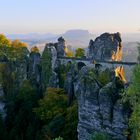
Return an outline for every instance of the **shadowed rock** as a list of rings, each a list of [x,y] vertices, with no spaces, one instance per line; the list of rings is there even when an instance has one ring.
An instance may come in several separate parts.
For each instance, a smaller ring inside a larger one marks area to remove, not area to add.
[[[101,35],[94,40],[96,41],[90,40],[89,47],[88,46],[89,50],[89,54],[88,52],[89,56],[87,57],[99,60],[109,60],[120,61],[122,58],[122,47],[121,42],[122,42],[121,38],[120,33],[108,34],[110,33],[105,33]]]
[[[123,105],[121,101],[121,94],[120,92],[123,88],[123,83],[118,79],[120,78],[110,79],[112,81],[101,87],[98,83],[102,82],[98,79],[98,77],[96,71],[94,68],[87,67],[83,67],[79,73],[76,81],[74,84],[75,94],[77,98],[78,102],[78,107],[79,121],[77,131],[78,129],[78,139],[81,140],[89,140],[91,136],[94,132],[104,132],[116,140],[125,140],[128,138],[124,135],[128,127],[128,120],[129,114],[128,110],[125,110]],[[101,71],[102,70],[98,71],[98,75],[102,74],[101,73]],[[92,72],[93,74],[90,73]]]

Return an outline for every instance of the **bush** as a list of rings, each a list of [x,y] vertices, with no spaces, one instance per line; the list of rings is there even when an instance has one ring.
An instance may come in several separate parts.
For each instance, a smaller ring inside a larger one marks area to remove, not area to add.
[[[91,140],[111,140],[110,136],[108,134],[104,133],[95,132],[91,138]]]
[[[124,102],[128,102],[131,106],[132,107],[132,111],[133,111],[129,120],[129,127],[132,133],[132,140],[140,140],[140,65],[137,65],[134,69],[132,79],[132,83],[127,90],[123,97]]]
[[[63,140],[63,138],[61,137],[59,137],[54,139],[52,140]]]

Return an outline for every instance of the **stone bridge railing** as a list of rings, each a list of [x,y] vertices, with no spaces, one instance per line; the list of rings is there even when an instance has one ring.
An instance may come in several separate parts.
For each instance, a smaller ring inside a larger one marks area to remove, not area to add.
[[[69,57],[58,57],[59,60],[70,61],[74,61],[83,62],[83,63],[87,61],[91,63],[95,63],[94,62],[98,64],[99,62],[99,64],[102,63],[114,64],[121,65],[126,65],[133,66],[139,64],[136,62],[129,62],[117,61],[113,61],[99,60],[95,60],[87,58],[83,58]]]
[[[61,63],[66,64],[69,62],[76,62],[77,64],[82,63],[87,66],[89,66],[93,65],[93,66],[97,64],[98,64],[105,68],[113,68],[115,70],[117,67],[122,66],[123,66],[126,80],[129,82],[132,80],[130,80],[131,78],[134,66],[138,64],[137,62],[129,62],[117,61],[113,61],[99,60],[95,60],[87,58],[79,58],[71,57],[73,58],[69,57],[58,57],[57,59],[61,61]]]

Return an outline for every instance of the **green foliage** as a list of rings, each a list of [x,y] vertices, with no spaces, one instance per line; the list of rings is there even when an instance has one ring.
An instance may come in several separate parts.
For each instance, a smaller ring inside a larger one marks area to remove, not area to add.
[[[35,46],[31,48],[31,53],[39,53],[39,48],[38,50],[37,46]]]
[[[81,58],[85,57],[85,50],[82,48],[78,48],[77,50],[76,48],[76,52],[75,56],[79,58]]]
[[[140,64],[140,44],[139,42],[137,47],[138,51],[138,58],[137,59]]]
[[[78,120],[77,105],[75,102],[72,106],[68,107],[67,108],[67,103],[68,99],[66,94],[65,94],[64,90],[55,88],[48,88],[48,89],[44,97],[44,98],[39,101],[39,107],[35,108],[34,111],[40,119],[44,122],[44,126],[42,128],[42,132],[43,136],[51,139],[56,137],[61,136],[65,139],[70,140],[72,139],[75,140],[77,139],[77,129],[76,131]]]
[[[66,54],[66,57],[74,57],[74,53],[72,51],[68,51]]]
[[[51,123],[46,124],[43,128],[42,130],[43,134],[43,135],[47,135],[48,137],[53,138],[58,136],[62,133],[60,132],[63,131],[63,127],[65,123],[65,119],[64,116],[60,115],[59,115],[55,117],[49,122]]]
[[[105,85],[109,82],[111,77],[110,76],[110,71],[109,70],[105,70],[103,71],[99,74],[98,79],[102,85]]]
[[[102,71],[103,70],[92,69],[90,71],[89,69],[88,75],[85,75],[85,83],[88,82],[86,83],[90,83],[95,80],[98,81],[99,84],[103,86],[110,82],[111,80],[111,74],[110,70],[106,69]]]
[[[34,111],[41,120],[44,121],[45,124],[43,128],[42,129],[43,135],[52,138],[59,136],[62,128],[63,128],[65,121],[64,116],[66,112],[67,106],[67,97],[62,89],[48,88],[48,89],[44,97],[44,98],[39,101],[39,107],[35,108]]]
[[[62,135],[64,139],[69,140],[76,140],[77,138],[77,134],[78,136],[77,132],[78,118],[78,106],[76,102],[74,102],[68,109],[67,107],[67,112],[65,118],[65,125],[63,129]]]
[[[111,139],[108,134],[104,133],[99,132],[101,133],[97,132],[95,132],[92,137],[91,140],[111,140]]]
[[[58,138],[52,139],[55,140],[63,140],[63,138],[59,136]]]
[[[64,65],[65,64],[61,64],[60,66],[59,64],[59,67],[57,71],[59,79],[59,86],[60,88],[64,88],[64,83],[66,79],[67,72],[68,72],[70,68],[70,64]]]
[[[15,139],[17,140],[26,139],[35,140],[39,131],[39,126],[40,124],[32,110],[37,104],[37,100],[36,95],[34,90],[31,86],[29,82],[27,80],[23,82],[23,83],[19,89],[19,91],[17,95],[13,98],[8,100],[8,104],[6,106],[6,111],[7,115],[6,120],[6,127],[8,128],[7,130],[9,134],[7,137],[7,140]],[[29,132],[30,130],[30,134]]]
[[[0,45],[3,45],[10,46],[10,40],[7,39],[5,35],[1,34],[0,35]]]
[[[27,44],[24,43],[18,40],[15,40],[11,42],[11,41],[7,39],[4,35],[0,35],[0,58],[5,57],[7,57],[8,60],[12,60],[13,61],[17,60],[24,61],[24,59],[27,59],[27,57],[29,54],[29,52],[27,48]]]
[[[62,115],[63,116],[66,111],[67,103],[67,97],[64,93],[63,95],[64,91],[60,89],[48,88],[48,89],[44,98],[39,101],[39,106],[41,107],[39,107],[34,110],[36,113],[41,119],[42,120],[48,123],[49,122],[55,117],[58,115]]]
[[[42,140],[51,138],[52,139],[57,137],[61,140],[62,138],[57,136],[62,136],[64,139],[71,140],[71,139],[76,140],[77,138],[77,131],[76,129],[78,121],[77,104],[73,103],[70,107],[67,106],[68,98],[64,90],[56,88],[48,88],[48,87],[50,77],[52,73],[51,62],[52,61],[51,50],[46,47],[43,53],[41,58],[41,62],[39,66],[39,71],[41,76],[40,85],[32,84],[34,78],[32,74],[31,77],[27,76],[27,80],[23,80],[22,78],[28,68],[27,63],[28,65],[30,61],[29,56],[29,52],[26,44],[18,40],[13,41],[9,41],[4,35],[0,35],[0,61],[5,63],[0,63],[0,83],[3,87],[5,96],[3,98],[6,102],[5,110],[6,112],[5,125],[0,116],[0,140]],[[60,67],[58,71],[58,75],[60,76],[60,84],[63,83],[62,88],[64,85],[64,80],[66,79],[66,75],[70,68],[70,64]],[[31,53],[39,53],[38,49],[35,46],[31,51]],[[38,96],[38,92],[41,92],[41,95],[44,95],[44,97]],[[47,88],[46,94],[44,92]],[[39,86],[40,90],[37,90]]]
[[[132,107],[133,112],[132,112],[129,122],[129,126],[132,132],[132,140],[139,140],[140,136],[140,65],[138,65],[134,68],[132,80],[132,84],[130,85],[128,89],[124,95],[123,100],[125,102],[129,102],[129,103]]]
[[[22,42],[19,40],[16,40],[12,41],[11,45],[13,48],[17,48],[22,47],[20,48],[27,47],[27,44]]]
[[[5,63],[4,65],[4,63],[0,65],[0,69],[1,81],[2,79],[1,83],[4,90],[5,96],[6,97],[11,96],[13,94],[14,86],[14,77],[13,77],[11,68],[9,63]]]

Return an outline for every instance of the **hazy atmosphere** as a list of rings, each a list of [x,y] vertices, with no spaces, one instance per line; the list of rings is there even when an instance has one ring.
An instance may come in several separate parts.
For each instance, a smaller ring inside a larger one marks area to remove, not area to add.
[[[72,29],[86,29],[92,32],[106,32],[104,31],[113,32],[117,32],[115,31],[124,32],[133,32],[137,33],[140,28],[140,7],[139,9],[140,1],[138,0],[1,0],[0,7],[0,32],[7,33],[35,33],[33,32],[42,33],[62,33],[67,30]]]
[[[0,0],[0,93],[0,140],[140,140],[140,0]]]

